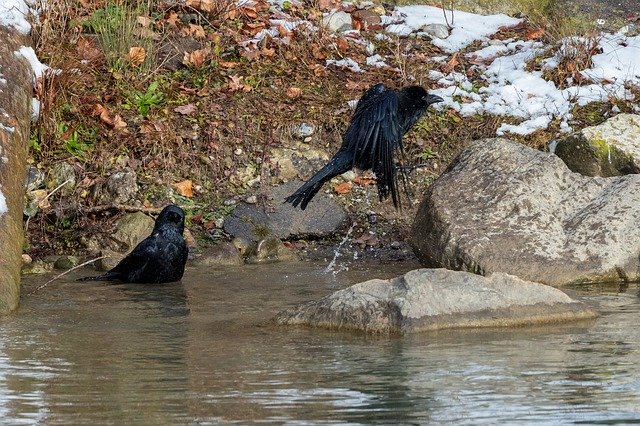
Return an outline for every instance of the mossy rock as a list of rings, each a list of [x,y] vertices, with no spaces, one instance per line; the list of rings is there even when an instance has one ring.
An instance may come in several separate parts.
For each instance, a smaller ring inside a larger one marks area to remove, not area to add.
[[[572,171],[588,176],[596,176],[609,177],[640,173],[640,116],[629,114],[620,114],[597,126],[588,127],[559,141],[554,151]]]

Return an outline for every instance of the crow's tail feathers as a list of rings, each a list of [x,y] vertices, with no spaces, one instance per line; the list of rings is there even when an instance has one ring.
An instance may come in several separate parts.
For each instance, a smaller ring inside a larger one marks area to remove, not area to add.
[[[285,202],[289,202],[295,207],[300,206],[301,210],[305,210],[308,204],[318,192],[325,182],[336,176],[346,172],[352,167],[352,160],[348,158],[344,153],[339,152],[331,161],[320,170],[291,195],[285,198]]]
[[[77,281],[83,282],[90,281],[110,281],[117,280],[119,276],[119,274],[109,271],[104,274],[96,276],[94,276],[82,277],[75,280]]]

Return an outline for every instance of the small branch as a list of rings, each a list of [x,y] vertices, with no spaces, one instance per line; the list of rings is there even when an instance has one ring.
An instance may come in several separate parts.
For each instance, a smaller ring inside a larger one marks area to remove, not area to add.
[[[71,268],[64,272],[58,275],[36,288],[27,294],[27,296],[30,296],[45,287],[52,282],[73,271],[88,264],[92,263],[98,260],[105,258],[107,256],[101,256],[87,261],[83,263]]]
[[[446,11],[444,0],[442,0],[441,3],[441,7],[443,11],[445,22],[449,30],[453,30],[454,18],[454,2],[455,1],[451,0],[451,22],[450,24],[447,16]]]
[[[110,204],[108,205],[101,205],[89,207],[82,208],[83,212],[88,213],[98,213],[110,210],[118,210],[128,212],[141,212],[151,214],[159,214],[163,208],[149,207],[142,207],[126,205],[118,204]]]

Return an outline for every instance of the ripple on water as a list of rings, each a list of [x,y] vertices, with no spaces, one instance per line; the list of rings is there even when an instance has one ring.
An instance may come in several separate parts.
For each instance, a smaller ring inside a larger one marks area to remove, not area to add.
[[[640,362],[638,318],[639,310],[638,285],[615,291],[600,287],[590,291],[575,288],[573,294],[599,306],[602,316],[594,322],[508,330],[447,331],[400,337],[376,336],[299,328],[279,328],[268,323],[276,312],[306,300],[318,298],[356,282],[375,277],[389,278],[416,266],[404,264],[352,264],[347,272],[323,273],[325,266],[311,263],[279,264],[232,268],[188,269],[182,283],[154,287],[73,282],[74,277],[53,283],[22,302],[20,313],[2,319],[0,330],[0,424],[69,423],[246,423],[252,421],[305,424],[330,423],[511,423],[640,422]],[[27,278],[25,292],[43,282],[47,278]]]

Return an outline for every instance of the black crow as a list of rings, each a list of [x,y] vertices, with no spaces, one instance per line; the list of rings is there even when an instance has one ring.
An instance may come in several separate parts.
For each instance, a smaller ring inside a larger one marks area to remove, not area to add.
[[[371,169],[376,175],[379,196],[381,200],[391,193],[394,205],[397,209],[400,202],[397,189],[396,168],[394,161],[394,152],[398,149],[403,153],[402,138],[414,125],[431,104],[444,101],[439,96],[431,95],[421,86],[410,86],[397,91],[390,89],[379,83],[367,90],[358,102],[350,124],[344,136],[341,147],[327,164],[293,194],[286,198],[284,202],[290,202],[295,207],[299,206],[303,210],[326,181],[355,167],[361,170]]]
[[[188,249],[183,237],[185,216],[183,211],[180,207],[173,205],[168,205],[161,212],[156,220],[154,228],[151,234],[137,245],[131,252],[112,269],[101,275],[97,276],[80,278],[79,281],[112,281],[117,280],[128,283],[162,283],[178,281],[182,278],[188,255]]]

